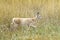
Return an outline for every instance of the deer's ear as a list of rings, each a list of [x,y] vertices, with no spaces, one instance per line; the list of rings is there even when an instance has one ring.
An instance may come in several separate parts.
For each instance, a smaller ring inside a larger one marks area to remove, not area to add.
[[[39,14],[39,12],[36,13]]]

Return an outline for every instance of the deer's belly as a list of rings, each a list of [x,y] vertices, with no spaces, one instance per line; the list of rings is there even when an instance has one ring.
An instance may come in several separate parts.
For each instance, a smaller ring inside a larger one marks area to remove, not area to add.
[[[21,25],[26,26],[27,24],[28,23],[24,20],[22,20],[21,23]]]

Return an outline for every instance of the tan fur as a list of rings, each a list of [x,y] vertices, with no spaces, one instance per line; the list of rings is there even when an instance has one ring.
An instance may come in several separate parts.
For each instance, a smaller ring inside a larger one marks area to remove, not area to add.
[[[13,18],[12,21],[13,26],[12,27],[14,26],[15,28],[19,26],[17,25],[23,26],[27,26],[31,27],[29,26],[36,27],[35,22],[36,24],[37,19],[39,18],[39,13],[37,13],[38,15],[35,16],[37,17],[29,18]]]
[[[13,21],[17,24],[20,24],[21,23],[20,19],[17,19]]]

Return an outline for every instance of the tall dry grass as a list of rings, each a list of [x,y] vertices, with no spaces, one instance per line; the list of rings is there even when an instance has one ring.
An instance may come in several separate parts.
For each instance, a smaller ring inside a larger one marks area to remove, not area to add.
[[[60,40],[60,0],[0,0],[0,40]],[[31,27],[29,31],[26,30],[27,27],[18,27],[16,31],[11,31],[13,32],[9,31],[9,26],[13,17],[33,17],[36,12],[38,12],[39,10],[39,12],[42,17],[41,21],[40,19],[39,22],[37,24],[37,28],[35,29]]]

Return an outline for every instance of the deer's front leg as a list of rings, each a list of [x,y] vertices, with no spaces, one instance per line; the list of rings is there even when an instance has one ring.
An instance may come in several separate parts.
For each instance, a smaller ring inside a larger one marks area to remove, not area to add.
[[[31,25],[30,26],[34,27],[35,28],[36,27],[36,23],[34,22],[29,24]]]

